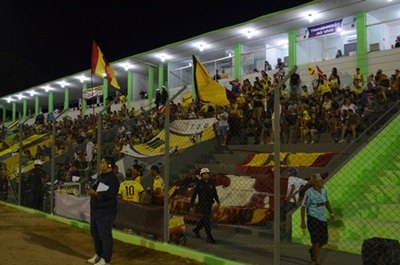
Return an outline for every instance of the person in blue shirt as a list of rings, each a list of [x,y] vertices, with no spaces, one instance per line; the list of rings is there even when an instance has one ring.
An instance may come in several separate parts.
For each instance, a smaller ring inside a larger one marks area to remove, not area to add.
[[[333,210],[328,198],[328,194],[326,190],[323,186],[323,179],[319,173],[313,175],[310,179],[311,188],[310,188],[305,192],[304,199],[301,206],[301,229],[306,229],[305,215],[307,211],[307,227],[310,235],[312,246],[310,250],[309,250],[311,258],[315,265],[320,265],[320,250],[328,242],[328,232],[326,212],[327,209],[333,222],[336,221]]]

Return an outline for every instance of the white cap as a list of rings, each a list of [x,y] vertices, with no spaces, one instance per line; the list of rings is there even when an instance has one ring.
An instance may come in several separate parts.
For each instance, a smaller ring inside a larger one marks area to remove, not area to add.
[[[40,159],[36,159],[34,162],[34,165],[43,165],[42,161]]]
[[[200,176],[204,173],[210,173],[209,169],[207,168],[202,168],[200,171]]]

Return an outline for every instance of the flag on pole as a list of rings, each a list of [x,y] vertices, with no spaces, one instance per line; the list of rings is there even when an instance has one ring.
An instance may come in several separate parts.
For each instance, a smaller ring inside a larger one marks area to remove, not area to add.
[[[316,66],[318,73],[318,77],[319,77],[323,76],[324,72],[323,73],[322,68],[321,70],[317,64]]]
[[[91,68],[91,72],[97,76],[107,79],[111,85],[115,88],[119,90],[121,88],[120,87],[116,78],[115,73],[111,66],[104,56],[102,52],[96,42],[93,39],[92,47]]]
[[[221,105],[225,106],[230,104],[227,95],[227,89],[219,83],[211,78],[205,66],[201,64],[199,60],[193,55],[194,78],[194,82],[195,90],[197,97],[201,102],[205,103],[209,103],[217,105]]]
[[[309,73],[310,77],[313,79],[315,78],[316,74],[316,72],[314,68],[311,64],[308,64],[307,66]]]

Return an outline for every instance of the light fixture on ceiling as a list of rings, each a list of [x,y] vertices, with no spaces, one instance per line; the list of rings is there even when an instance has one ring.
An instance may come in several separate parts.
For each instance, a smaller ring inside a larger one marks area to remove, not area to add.
[[[49,86],[50,85],[47,85],[40,87],[45,90],[46,93],[55,89]]]
[[[135,67],[134,66],[134,65],[129,62],[125,62],[118,64],[120,67],[124,68],[125,71],[127,71]]]
[[[8,102],[6,103],[10,103],[15,100],[10,96],[4,99]]]
[[[81,83],[85,83],[83,82],[87,81],[91,79],[89,78],[82,74],[83,75],[75,76],[76,80],[77,78]]]
[[[199,48],[200,52],[203,52],[204,50],[204,43],[199,43]]]
[[[71,85],[69,83],[63,80],[61,81],[55,82],[63,88],[66,86]]]
[[[32,90],[28,91],[27,91],[30,95],[32,97],[36,94],[38,94],[36,91]]]
[[[240,29],[240,33],[244,35],[249,39],[253,37],[255,34],[256,36],[256,32],[253,28],[247,27],[249,28],[245,28],[241,30]]]
[[[311,24],[314,20],[314,15],[311,13],[309,13],[308,16],[308,20]]]
[[[162,61],[160,62],[164,62],[169,59],[170,59],[171,56],[168,55],[164,53],[162,53],[154,55]]]

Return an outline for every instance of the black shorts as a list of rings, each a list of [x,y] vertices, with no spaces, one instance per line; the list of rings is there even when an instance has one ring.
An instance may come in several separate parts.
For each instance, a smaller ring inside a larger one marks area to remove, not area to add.
[[[311,243],[314,244],[319,243],[320,247],[321,246],[325,245],[328,241],[328,232],[327,223],[326,221],[322,221],[314,217],[308,215],[307,218],[307,225],[309,232],[311,240]]]

